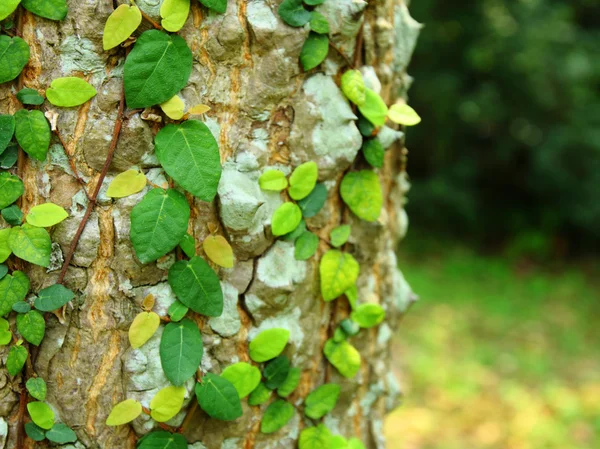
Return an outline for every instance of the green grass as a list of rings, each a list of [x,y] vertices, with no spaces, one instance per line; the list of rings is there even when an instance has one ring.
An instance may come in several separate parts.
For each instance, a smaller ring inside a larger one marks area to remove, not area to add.
[[[398,366],[404,387],[404,404],[390,416],[386,425],[389,449],[592,449],[600,446],[600,267],[595,263],[553,264],[544,267],[498,256],[481,256],[464,248],[409,239],[410,246],[401,247],[399,265],[413,289],[421,298],[404,318],[398,333]]]

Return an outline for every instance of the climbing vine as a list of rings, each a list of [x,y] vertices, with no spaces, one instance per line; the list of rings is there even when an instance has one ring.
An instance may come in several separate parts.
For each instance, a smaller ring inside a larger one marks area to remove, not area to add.
[[[190,381],[194,384],[197,405],[213,419],[231,421],[241,417],[243,398],[253,407],[268,403],[259,426],[262,433],[273,433],[287,425],[299,406],[288,399],[300,383],[302,367],[294,367],[285,352],[290,338],[289,329],[273,328],[262,331],[249,342],[249,358],[255,363],[238,362],[224,368],[220,375],[199,370],[205,347],[194,314],[215,318],[223,314],[224,300],[219,277],[213,267],[233,268],[236,260],[229,242],[214,230],[201,244],[208,261],[196,253],[196,239],[188,233],[191,211],[186,193],[206,203],[215,200],[222,171],[218,144],[209,128],[199,119],[210,107],[200,104],[187,109],[179,93],[188,83],[192,70],[192,51],[178,33],[190,15],[190,0],[164,0],[160,9],[161,23],[156,23],[132,3],[118,6],[106,21],[103,36],[103,50],[125,53],[122,90],[108,156],[92,193],[69,159],[72,170],[88,199],[87,207],[64,260],[56,283],[38,291],[34,301],[27,301],[31,283],[24,271],[24,262],[48,268],[58,256],[47,231],[69,217],[67,211],[52,202],[38,205],[24,213],[18,204],[26,189],[15,165],[24,155],[45,162],[53,133],[62,142],[51,112],[43,108],[44,98],[38,91],[21,87],[15,96],[23,105],[14,115],[0,115],[0,211],[9,228],[0,230],[0,345],[10,345],[6,367],[11,376],[23,375],[17,448],[23,447],[22,428],[34,442],[45,439],[61,444],[77,441],[74,431],[56,420],[52,408],[46,403],[47,385],[34,371],[35,358],[44,337],[48,313],[63,317],[63,309],[77,295],[62,284],[110,167],[127,108],[138,111],[159,106],[167,123],[154,135],[155,154],[169,181],[165,186],[154,185],[135,166],[113,178],[105,195],[116,200],[148,190],[131,211],[130,239],[138,260],[145,265],[177,250],[177,261],[168,269],[168,282],[177,299],[163,317],[154,311],[154,296],[146,296],[128,331],[131,348],[142,348],[163,325],[159,353],[163,373],[171,384],[156,393],[147,407],[132,398],[115,404],[105,423],[110,426],[123,426],[146,413],[161,427],[138,440],[139,449],[188,448],[182,433],[189,420],[175,428],[167,423],[182,411]],[[346,296],[352,313],[339,324],[322,349],[327,360],[346,378],[354,377],[360,369],[361,356],[349,340],[363,330],[379,325],[386,317],[381,305],[358,300],[359,264],[350,251],[351,225],[343,223],[331,230],[328,241],[320,238],[305,222],[318,214],[326,203],[328,188],[320,181],[317,163],[311,160],[297,166],[288,177],[282,170],[268,169],[257,180],[262,190],[278,192],[287,199],[271,216],[271,235],[294,244],[296,260],[307,260],[319,254],[320,293],[325,303]],[[388,119],[400,125],[416,125],[420,120],[415,111],[403,102],[388,107],[379,94],[367,86],[359,69],[329,41],[329,20],[316,8],[326,0],[283,0],[277,12],[289,26],[310,28],[300,54],[300,62],[305,71],[315,70],[327,59],[330,47],[336,50],[349,66],[340,77],[340,89],[355,108],[358,128],[363,136],[362,156],[374,170],[383,167],[386,150],[377,135]],[[9,17],[21,14],[20,7],[49,20],[63,20],[68,13],[66,0],[5,0],[0,6],[0,16],[5,34],[0,36],[0,84],[18,79],[30,58],[30,49]],[[332,434],[320,420],[334,408],[342,391],[339,384],[327,383],[310,392],[301,408],[314,425],[301,431],[299,449],[362,448],[360,440]],[[356,160],[340,182],[339,195],[353,214],[369,222],[378,221],[384,201],[377,171],[359,168]],[[54,79],[45,91],[45,99],[56,108],[70,108],[82,105],[97,95],[95,88],[79,76]],[[198,0],[218,14],[226,12],[227,0]],[[153,28],[133,37],[145,19]]]

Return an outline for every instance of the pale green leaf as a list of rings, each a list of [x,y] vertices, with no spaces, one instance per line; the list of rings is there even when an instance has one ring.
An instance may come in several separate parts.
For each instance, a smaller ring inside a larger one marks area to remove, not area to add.
[[[153,398],[150,403],[151,417],[158,422],[165,422],[173,418],[182,408],[186,392],[185,387],[167,386],[159,391]]]
[[[337,342],[330,338],[326,343],[324,349],[324,353],[326,357],[333,366],[337,368],[341,375],[347,378],[352,378],[358,373],[361,363],[361,357],[357,350],[346,340]]]
[[[15,202],[24,192],[24,187],[23,183],[20,178],[11,174],[7,172],[0,172],[0,209],[3,209]]]
[[[358,106],[364,105],[366,98],[366,90],[363,78],[361,72],[357,70],[348,70],[341,76],[341,88],[344,94],[350,101]]]
[[[17,325],[17,329],[23,338],[30,343],[36,346],[39,346],[45,335],[45,320],[42,314],[34,310],[32,310],[24,314],[18,314],[16,319]]]
[[[35,424],[43,429],[47,430],[52,428],[54,424],[54,419],[55,415],[51,408],[46,403],[42,402],[31,402],[27,405],[27,409],[32,420]]]
[[[26,383],[26,387],[30,395],[34,398],[40,401],[44,401],[46,397],[47,391],[47,386],[45,381],[41,377],[32,378],[28,379]]]
[[[161,108],[167,117],[173,120],[179,120],[183,118],[184,114],[185,105],[183,100],[177,94],[170,99],[160,105]],[[175,1],[181,1],[177,0]]]
[[[60,284],[55,284],[39,291],[38,296],[35,301],[34,306],[37,309],[44,312],[50,312],[58,309],[62,307],[75,297],[74,293],[72,291]]]
[[[163,370],[170,382],[177,386],[181,386],[196,373],[203,355],[203,345],[201,336],[197,324],[188,319],[183,319],[179,322],[175,323],[168,323],[165,327],[161,338],[160,347],[160,357]]]
[[[4,35],[0,35],[0,84],[13,80],[20,74],[27,63],[28,63],[30,55],[30,50],[28,45],[24,40],[19,37],[10,38],[9,36]]]
[[[156,332],[160,324],[160,316],[154,312],[140,312],[134,319],[129,329],[128,334],[129,340],[132,348],[136,349],[144,345]]]
[[[312,419],[320,419],[332,410],[335,406],[338,400],[341,390],[340,385],[332,383],[322,385],[310,393],[305,400],[305,415]]]
[[[68,108],[78,106],[85,103],[97,94],[96,89],[84,80],[77,77],[66,77],[53,80],[50,88],[46,90],[46,98],[55,106]]]
[[[117,46],[129,38],[134,31],[138,28],[142,21],[142,16],[141,12],[137,6],[132,6],[123,4],[113,11],[106,22],[103,35],[103,46],[104,50],[108,50]]]
[[[22,5],[24,8],[41,17],[53,20],[61,20],[65,18],[68,12],[68,8],[66,0],[22,0]]]
[[[15,115],[16,124],[15,127],[15,134],[17,141],[23,150],[31,156],[40,161],[45,161],[49,147],[51,134],[49,124],[42,112],[38,110],[32,110],[20,109]]]
[[[4,20],[5,19],[16,10],[21,1],[22,0],[2,0],[2,3],[0,3],[0,20]]]
[[[119,426],[130,422],[137,418],[142,412],[142,405],[134,399],[127,399],[115,405],[112,409],[106,421],[106,425],[111,426]]]
[[[360,269],[359,265],[352,255],[336,250],[330,250],[323,255],[320,263],[321,293],[325,301],[330,301],[338,297],[355,284],[359,274]]]
[[[277,388],[277,392],[279,396],[284,397],[288,396],[296,389],[299,384],[301,377],[301,369],[294,367],[292,367],[283,383]]]
[[[290,187],[288,192],[291,198],[295,200],[301,200],[309,195],[315,187],[318,177],[318,167],[316,163],[311,161],[299,165],[293,172],[289,180]]]
[[[289,233],[295,230],[302,220],[302,213],[300,208],[296,204],[289,202],[285,202],[275,210],[271,220],[272,232],[273,236],[281,236]]]
[[[354,437],[349,440],[348,441],[348,449],[365,449],[365,447],[361,440],[358,440],[360,439]]]
[[[351,319],[360,325],[361,328],[370,328],[376,326],[382,322],[385,318],[386,312],[380,305],[371,303],[366,303],[358,306],[351,314]]]
[[[13,305],[20,301],[24,300],[30,288],[30,282],[28,277],[22,271],[14,271],[11,275],[7,275],[0,280],[0,316],[4,316],[11,312]]]
[[[18,345],[10,348],[8,356],[6,360],[6,366],[8,373],[12,376],[16,376],[22,370],[24,366],[28,356],[28,352],[26,348],[22,346]]]
[[[418,124],[421,122],[421,118],[413,108],[406,104],[400,104],[398,103],[391,106],[388,113],[388,118],[392,121],[398,124],[408,126],[413,126]]]
[[[188,17],[190,9],[190,0],[164,0],[160,9],[160,14],[162,19],[161,24],[166,31],[176,32],[180,30],[184,25]]]
[[[188,261],[182,260],[177,262],[170,268],[168,276],[168,281],[172,289],[178,298],[182,303],[196,312],[208,316],[217,317],[221,315],[223,310],[223,295],[219,279],[214,271],[205,260],[198,256],[194,256]]]
[[[150,30],[143,33],[138,39],[133,49],[127,58],[124,67],[124,81],[127,104],[129,108],[143,108],[163,103],[171,98],[186,85],[192,70],[192,54],[184,39],[176,35],[169,35],[157,30]]]
[[[302,48],[300,55],[300,60],[305,71],[308,71],[318,66],[326,59],[329,49],[329,37],[325,34],[320,34],[311,31]]]
[[[284,0],[278,8],[278,14],[287,24],[293,27],[301,27],[310,21],[311,17],[310,11],[306,10],[303,5],[301,0]]]
[[[262,190],[276,191],[281,191],[288,187],[288,182],[284,173],[279,170],[271,169],[272,170],[267,170],[261,175],[259,179],[259,184]]]
[[[370,222],[374,222],[379,218],[383,204],[383,196],[379,179],[375,172],[368,170],[353,172],[348,172],[344,177],[341,184],[340,191],[342,198],[352,211],[355,214],[360,218]]]
[[[221,376],[231,382],[238,392],[240,398],[244,398],[257,388],[261,380],[261,374],[258,368],[245,362],[240,362],[233,364],[226,367],[221,374]]]
[[[208,372],[202,379],[201,383],[196,384],[195,392],[200,407],[210,416],[216,419],[228,421],[234,420],[243,415],[240,399],[237,391],[233,384],[224,378]]]
[[[189,120],[183,123],[166,125],[155,137],[155,148],[156,154],[165,171],[182,187],[200,199],[209,202],[213,200],[216,195],[222,170],[218,145],[209,128],[202,122],[195,120]]]
[[[248,404],[254,406],[261,405],[268,401],[272,393],[272,391],[266,387],[264,383],[260,383],[255,390],[253,390],[248,399]]]
[[[385,103],[379,94],[369,88],[365,88],[365,99],[364,103],[358,106],[359,110],[364,117],[377,127],[384,126],[388,113],[388,109]]]
[[[233,251],[228,241],[222,236],[218,235],[214,236],[210,235],[204,240],[203,245],[204,251],[211,261],[220,266],[226,268],[232,268],[234,265],[234,258]]]
[[[12,340],[12,333],[10,329],[10,325],[8,321],[4,318],[0,318],[0,346],[5,346],[9,344]]]
[[[135,206],[131,213],[131,222],[130,237],[138,259],[143,263],[151,262],[166,254],[176,247],[186,233],[190,216],[190,207],[184,195],[173,189],[164,190],[159,188],[155,188],[147,193],[139,204]]]
[[[293,405],[283,400],[279,399],[270,404],[266,410],[261,422],[261,427],[260,429],[262,433],[267,434],[273,433],[284,427],[292,418],[294,416],[295,410]]]
[[[331,245],[337,248],[342,246],[347,242],[351,232],[351,225],[342,225],[333,229],[330,234],[330,241]]]
[[[330,431],[322,424],[318,425],[319,426],[306,428],[300,433],[299,444],[299,449],[331,449],[331,444],[332,436]]]
[[[289,340],[290,334],[289,330],[281,328],[274,328],[265,330],[260,333],[249,344],[250,358],[254,361],[258,363],[273,359],[282,353]]]
[[[305,231],[295,242],[295,260],[306,260],[312,257],[316,252],[318,248],[319,244],[319,240],[318,236],[313,233],[309,231]]]
[[[108,197],[119,198],[130,196],[143,190],[147,183],[147,180],[145,174],[134,169],[130,169],[116,176],[108,187],[106,194]]]
[[[63,221],[68,217],[68,213],[61,207],[52,203],[45,203],[34,207],[33,207],[26,216],[26,221],[31,225],[37,227],[51,227]]]
[[[24,224],[21,226],[16,226],[12,228],[9,238],[9,245],[14,255],[24,260],[33,264],[48,267],[50,262],[51,244],[51,240],[49,234],[45,229],[32,226],[28,224]]]

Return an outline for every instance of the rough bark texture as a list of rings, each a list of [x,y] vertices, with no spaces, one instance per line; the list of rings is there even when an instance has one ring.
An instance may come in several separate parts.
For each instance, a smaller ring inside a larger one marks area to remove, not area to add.
[[[405,157],[401,133],[385,128],[382,136],[390,145],[380,177],[386,201],[381,217],[375,224],[359,220],[345,208],[338,194],[342,174],[353,162],[362,144],[352,110],[336,84],[346,63],[333,49],[319,72],[303,73],[299,65],[299,53],[309,28],[289,28],[276,13],[279,0],[230,0],[226,15],[211,14],[192,0],[192,13],[181,34],[187,41],[196,59],[190,82],[182,93],[188,106],[204,102],[212,107],[205,120],[218,140],[224,169],[217,202],[210,204],[188,197],[193,210],[189,228],[202,255],[200,243],[212,228],[229,238],[238,261],[234,269],[220,269],[226,309],[220,318],[195,317],[206,343],[202,369],[217,373],[231,363],[248,360],[248,340],[261,330],[276,326],[291,329],[291,342],[287,350],[294,366],[302,368],[302,381],[291,402],[299,406],[310,391],[327,380],[342,384],[341,400],[324,422],[334,433],[361,438],[369,448],[383,448],[382,418],[400,396],[390,365],[390,338],[401,314],[414,296],[396,266],[395,247],[408,226],[403,204],[408,185],[404,171]],[[154,394],[168,383],[161,370],[158,353],[159,333],[141,349],[131,350],[126,332],[144,297],[152,293],[158,302],[154,310],[163,316],[175,298],[165,279],[174,254],[153,263],[140,265],[129,241],[129,213],[145,192],[113,202],[103,194],[114,175],[135,165],[148,171],[148,178],[157,185],[167,181],[153,153],[153,137],[160,125],[128,113],[112,166],[68,272],[65,284],[78,294],[61,321],[52,316],[33,369],[49,383],[48,399],[58,418],[75,430],[80,441],[68,448],[133,448],[138,437],[156,426],[145,414],[130,426],[107,427],[104,422],[114,403],[132,397],[147,405]],[[24,157],[18,167],[27,189],[21,205],[24,212],[37,203],[51,201],[69,210],[72,216],[52,230],[55,262],[49,270],[28,266],[33,292],[56,282],[61,263],[88,202],[72,172],[64,152],[71,156],[91,191],[105,160],[118,108],[124,50],[102,51],[102,28],[114,6],[111,0],[69,0],[69,17],[60,23],[22,14],[22,35],[31,47],[31,60],[20,80],[23,86],[44,90],[57,76],[82,75],[98,89],[98,96],[79,108],[58,109],[58,127],[65,149],[55,136],[48,161],[42,164]],[[322,357],[323,346],[338,322],[348,314],[345,298],[325,304],[319,294],[318,260],[327,247],[324,242],[316,258],[296,262],[292,243],[274,239],[270,232],[270,215],[283,200],[280,194],[261,191],[256,180],[267,166],[287,171],[307,160],[316,160],[330,195],[323,211],[307,221],[310,228],[326,240],[332,228],[342,223],[352,224],[352,235],[346,248],[360,261],[359,297],[380,303],[388,310],[385,323],[353,339],[363,358],[361,372],[353,379],[345,380]],[[401,0],[327,0],[318,9],[330,20],[333,43],[352,59],[356,40],[362,40],[361,63],[367,82],[390,103],[406,92],[410,79],[405,72],[419,29]],[[212,420],[197,409],[185,433],[191,448],[293,448],[305,422],[300,410],[289,425],[274,435],[262,435],[258,429],[264,407],[250,407],[243,400],[244,416],[231,424]],[[10,378],[3,366],[0,373],[0,447],[14,448],[21,378]],[[15,112],[17,82],[0,86],[0,111]],[[151,17],[157,18],[161,0],[137,0],[137,4]],[[188,407],[169,424],[180,425]],[[188,403],[195,401],[190,380]],[[28,440],[28,447],[46,447]]]

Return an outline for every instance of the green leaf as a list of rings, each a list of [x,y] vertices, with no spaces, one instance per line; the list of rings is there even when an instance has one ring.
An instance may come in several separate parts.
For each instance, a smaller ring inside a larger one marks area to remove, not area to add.
[[[50,142],[50,126],[43,113],[38,110],[33,110],[29,111],[21,108],[15,115],[16,124],[15,131],[15,135],[18,142],[22,149],[31,156],[40,161],[45,161]]]
[[[295,410],[293,405],[283,400],[279,399],[270,404],[266,410],[261,422],[261,432],[265,434],[273,433],[284,427],[292,418],[294,416]]]
[[[300,433],[299,444],[299,449],[331,449],[331,444],[332,436],[329,430],[322,424],[318,425],[319,426],[306,428]]]
[[[78,439],[74,431],[64,424],[60,423],[56,423],[46,434],[46,438],[50,441],[59,444],[63,444],[75,442]]]
[[[13,167],[16,162],[18,158],[18,147],[14,144],[10,144],[6,150],[0,154],[0,168],[7,169]]]
[[[363,170],[356,172],[349,172],[345,175],[340,187],[340,191],[342,198],[352,211],[355,214],[360,218],[370,222],[376,221],[380,215],[383,202],[383,197],[379,180],[377,174],[369,170]]]
[[[47,430],[52,428],[54,424],[54,419],[55,415],[51,408],[46,403],[42,402],[31,402],[27,404],[27,409],[32,420],[35,424],[43,429]]]
[[[358,106],[359,110],[364,117],[377,127],[384,126],[388,113],[388,109],[385,103],[379,94],[368,88],[365,88],[365,99],[364,103]]]
[[[128,39],[134,31],[138,28],[142,21],[142,16],[141,12],[137,6],[131,6],[123,4],[114,10],[107,20],[104,28],[103,39],[103,46],[104,50],[112,49]]]
[[[0,280],[4,278],[8,272],[8,267],[5,265],[4,264],[0,264]]]
[[[240,399],[245,397],[255,390],[260,383],[261,379],[261,374],[258,368],[245,362],[238,362],[225,368],[221,374],[221,377],[231,382],[237,391]]]
[[[386,312],[380,305],[371,303],[366,303],[358,306],[351,314],[351,319],[360,325],[361,328],[371,328],[381,323],[385,318]]]
[[[158,422],[165,422],[173,418],[182,408],[186,392],[185,387],[167,386],[159,391],[153,398],[150,403],[151,417]]]
[[[301,377],[301,369],[294,367],[292,367],[283,383],[277,388],[277,392],[279,396],[283,397],[287,397],[296,389],[299,384]]]
[[[17,98],[22,104],[27,105],[41,105],[44,101],[44,97],[41,96],[37,90],[29,88],[23,88],[16,94]]]
[[[388,118],[392,121],[398,124],[408,126],[413,126],[418,124],[421,122],[421,118],[413,108],[406,104],[398,104],[398,103],[391,106],[388,113]]]
[[[16,10],[16,9],[20,3],[21,0],[3,0],[0,4],[0,20],[4,20],[5,19]]]
[[[294,241],[301,235],[306,231],[306,224],[305,222],[302,218],[301,220],[293,231],[282,236],[281,237],[282,240],[287,241]]]
[[[294,231],[302,219],[302,213],[300,209],[296,204],[289,202],[285,202],[276,209],[272,217],[272,234],[275,236],[281,236]]]
[[[190,9],[190,0],[164,0],[160,9],[160,15],[162,19],[161,24],[166,31],[177,32],[182,28],[187,20]]]
[[[195,392],[200,407],[210,416],[216,419],[228,421],[234,420],[242,416],[242,409],[240,399],[237,391],[233,384],[224,378],[208,372],[202,379],[202,382],[196,384]]]
[[[14,134],[15,126],[15,118],[11,115],[0,115],[0,154],[6,149],[12,138]]]
[[[223,295],[219,279],[214,271],[205,260],[198,256],[194,256],[188,261],[182,260],[177,262],[170,268],[168,276],[168,281],[170,285],[177,297],[182,303],[196,312],[208,316],[217,317],[221,315],[223,310]]]
[[[352,439],[348,440],[348,449],[365,449],[365,447],[361,440],[360,440],[357,438],[350,438]]]
[[[284,0],[279,7],[278,12],[279,16],[289,25],[293,27],[301,27],[310,21],[311,17],[311,13],[303,7],[302,0]]]
[[[68,8],[66,0],[22,0],[22,6],[31,12],[41,17],[53,20],[61,20],[65,18],[68,12]]]
[[[342,225],[333,229],[330,234],[330,241],[331,245],[337,248],[342,246],[347,242],[351,232],[351,225]]]
[[[305,71],[308,71],[320,65],[327,57],[329,49],[329,37],[325,34],[319,34],[311,31],[302,48],[300,55],[300,60]]]
[[[165,327],[161,338],[160,347],[160,357],[163,370],[167,378],[176,386],[181,386],[196,373],[201,361],[203,353],[203,344],[201,336],[197,326],[194,322],[189,319],[183,319],[177,323],[168,323]]]
[[[173,189],[164,190],[159,188],[155,188],[147,193],[139,204],[134,207],[131,213],[131,227],[130,234],[132,243],[138,258],[143,264],[156,260],[169,252],[176,247],[186,233],[190,214],[190,207],[184,195]]]
[[[304,0],[304,3],[308,5],[314,6],[322,4],[326,0]]]
[[[346,339],[340,342],[336,342],[332,339],[329,339],[326,343],[324,349],[324,353],[326,357],[333,366],[337,368],[341,375],[347,378],[352,378],[357,374],[360,368],[361,360],[360,355],[356,349]]]
[[[19,37],[10,38],[9,36],[4,35],[0,35],[0,83],[11,81],[19,75],[29,60],[30,54],[29,46],[24,40]]]
[[[17,315],[17,329],[24,339],[35,346],[39,346],[45,335],[45,320],[42,314],[34,310],[32,310],[25,314],[21,314]]]
[[[46,90],[46,98],[55,106],[68,108],[78,106],[83,104],[92,98],[97,94],[96,89],[84,80],[77,77],[64,77],[53,80],[50,88]]]
[[[42,228],[45,227],[51,227],[61,222],[67,218],[69,214],[61,207],[52,203],[46,203],[34,207],[30,210],[26,218],[27,223],[33,226]]]
[[[18,313],[26,313],[30,311],[31,307],[29,303],[25,301],[19,301],[12,305],[12,310]]]
[[[127,58],[124,67],[124,82],[127,104],[129,108],[143,108],[163,103],[170,99],[186,85],[192,70],[192,54],[184,39],[176,35],[169,35],[157,30],[150,30],[143,33],[138,39],[133,49]]]
[[[22,224],[23,220],[23,214],[20,208],[16,205],[12,205],[0,211],[4,220],[10,225],[15,226]]]
[[[7,172],[2,172],[0,175],[0,209],[3,209],[8,206],[15,202],[24,192],[24,186],[22,181],[18,177],[11,174]]]
[[[178,300],[177,300],[169,307],[168,312],[171,321],[178,322],[186,315],[189,310],[190,309]]]
[[[17,375],[23,368],[27,359],[28,355],[27,349],[22,346],[12,346],[9,351],[9,353],[6,362],[6,366],[8,373],[12,376]],[[35,423],[39,425],[41,424]]]
[[[322,34],[328,34],[330,31],[329,23],[326,17],[316,11],[312,11],[311,13],[310,26],[311,30],[317,33]]]
[[[344,339],[347,337],[351,337],[357,335],[360,331],[360,326],[356,323],[350,319],[346,318],[341,321],[339,327],[342,331],[344,334]]]
[[[188,447],[186,439],[180,434],[163,431],[155,431],[148,434],[139,441],[138,449],[187,449]]]
[[[330,448],[333,449],[349,449],[347,440],[341,436],[339,435],[333,435],[331,441],[330,445],[331,444]]]
[[[218,144],[207,126],[202,122],[195,120],[189,120],[183,123],[167,125],[155,136],[156,154],[166,173],[185,189],[201,200],[209,202],[214,199],[222,172]]]
[[[28,277],[21,271],[15,271],[11,275],[7,275],[2,279],[0,281],[0,316],[4,316],[10,313],[14,304],[25,299],[30,287],[30,282]]]
[[[144,345],[156,332],[160,324],[160,316],[154,312],[144,312],[139,313],[134,319],[129,329],[128,334],[129,340],[132,348],[136,349]]]
[[[312,257],[316,252],[318,248],[319,244],[319,240],[318,236],[313,233],[309,231],[305,231],[295,242],[295,260],[306,260]]]
[[[358,106],[364,105],[366,98],[366,90],[363,78],[361,72],[357,70],[348,70],[341,76],[341,88],[344,94],[350,101]]]
[[[34,398],[40,401],[44,401],[46,397],[47,391],[47,386],[45,381],[41,377],[32,378],[28,379],[26,383],[26,387],[30,395]]]
[[[264,383],[260,383],[255,390],[253,390],[248,399],[249,405],[256,406],[261,405],[269,400],[269,399],[273,391],[266,387]]]
[[[263,190],[274,191],[281,191],[288,187],[288,182],[284,173],[279,170],[270,169],[272,170],[267,170],[260,176],[259,181],[260,188]]]
[[[385,152],[383,146],[379,140],[375,138],[364,140],[362,147],[362,151],[368,163],[375,168],[379,168],[383,167]]]
[[[108,187],[106,194],[108,197],[115,198],[122,198],[138,193],[144,189],[147,183],[146,177],[144,173],[134,169],[130,169],[116,176]]]
[[[41,428],[34,423],[33,422],[29,422],[25,424],[25,431],[28,437],[34,441],[39,442],[39,441],[43,441],[45,438],[45,430]]]
[[[225,13],[227,8],[227,0],[199,0],[203,5],[219,13]]]
[[[0,318],[0,346],[5,346],[9,344],[12,340],[12,333],[10,329],[10,325],[8,321],[4,318]]]
[[[249,344],[250,358],[254,361],[260,363],[274,358],[281,354],[288,342],[290,335],[289,330],[281,328],[274,328],[265,330],[260,333]]]
[[[335,406],[338,400],[341,390],[340,385],[332,383],[322,385],[310,393],[305,400],[305,415],[312,419],[320,419],[332,410]]]
[[[289,184],[290,184],[289,193],[290,197],[296,200],[301,200],[310,194],[315,187],[318,177],[318,167],[316,163],[312,161],[310,161],[300,165],[295,169],[290,177]]]
[[[274,359],[268,363],[264,370],[264,376],[266,380],[265,384],[269,389],[274,390],[280,386],[286,379],[289,373],[290,369],[290,364],[289,359],[285,356],[279,356]]]
[[[111,426],[119,426],[130,422],[137,418],[142,412],[142,405],[134,399],[127,399],[115,405],[112,409],[106,421],[106,425]]]
[[[10,235],[11,229],[7,228],[8,229],[0,229],[0,263],[5,261],[12,253],[12,252],[8,244],[8,240]]]
[[[328,192],[324,184],[320,183],[313,188],[309,195],[302,199],[297,202],[302,212],[303,217],[308,218],[312,217],[318,214],[323,207],[326,201]]]
[[[16,226],[12,228],[9,238],[9,245],[14,255],[28,262],[45,267],[49,267],[51,248],[51,240],[49,234],[45,229],[32,226],[28,224],[24,224],[21,226]]]
[[[233,251],[228,241],[222,236],[218,235],[214,236],[210,235],[203,241],[203,247],[204,251],[210,260],[221,267],[228,268],[232,268],[234,265],[234,258]]]
[[[324,301],[330,301],[338,297],[355,284],[358,277],[360,268],[359,265],[352,255],[336,250],[330,250],[323,255],[320,265],[321,291]]]
[[[58,309],[62,307],[75,297],[74,293],[72,291],[60,284],[55,284],[39,291],[38,296],[35,301],[34,306],[37,309],[44,312],[50,312]]]
[[[358,290],[356,285],[354,284],[348,289],[344,292],[344,293],[348,300],[352,309],[356,309],[356,303],[358,299]]]
[[[179,243],[180,248],[181,248],[186,255],[187,257],[191,258],[195,256],[196,255],[195,240],[189,233],[186,233],[183,237]]]

